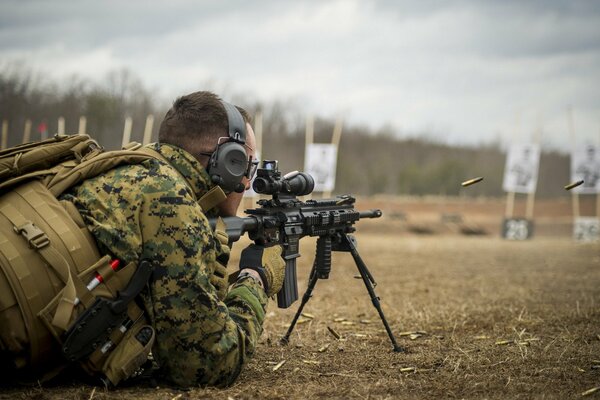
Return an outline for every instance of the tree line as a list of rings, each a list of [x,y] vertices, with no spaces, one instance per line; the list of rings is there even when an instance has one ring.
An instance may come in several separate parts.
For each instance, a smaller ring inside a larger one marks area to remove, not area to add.
[[[392,128],[375,129],[366,126],[345,124],[339,148],[335,193],[410,195],[440,195],[501,196],[505,154],[498,144],[474,147],[449,145],[425,138],[398,138]],[[57,132],[58,118],[62,116],[66,122],[66,133],[76,133],[80,116],[85,115],[87,119],[87,132],[109,150],[120,147],[125,117],[131,117],[133,121],[132,140],[141,141],[147,115],[154,114],[153,139],[157,137],[158,127],[172,99],[157,98],[134,73],[125,69],[112,71],[102,79],[94,82],[75,76],[65,80],[53,81],[19,63],[9,63],[0,68],[0,120],[7,120],[9,124],[9,146],[21,143],[23,128],[27,119],[33,122],[32,139],[40,139],[34,130],[41,122],[45,122],[51,135]],[[248,96],[220,94],[254,114],[259,111],[263,114],[263,159],[279,159],[282,171],[303,169],[305,135],[305,115],[301,105],[293,101],[275,100],[268,102],[252,101]],[[543,197],[552,197],[565,194],[562,185],[569,180],[569,155],[547,151],[542,153],[537,195]],[[330,142],[335,120],[324,117],[315,117],[315,142]],[[484,182],[461,191],[460,182],[476,176],[484,176]]]

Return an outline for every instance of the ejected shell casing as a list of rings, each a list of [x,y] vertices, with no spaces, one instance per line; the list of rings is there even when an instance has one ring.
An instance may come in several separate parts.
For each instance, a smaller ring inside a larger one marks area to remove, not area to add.
[[[580,180],[575,182],[569,184],[569,185],[564,186],[565,191],[566,190],[570,190],[583,184],[584,182],[584,180]]]
[[[464,187],[466,187],[474,184],[479,182],[483,180],[483,177],[477,177],[463,182],[460,184]]]
[[[320,363],[320,361],[316,360],[302,360],[303,363],[308,364],[315,365],[319,365]]]
[[[401,332],[400,331],[399,336],[403,337],[401,336],[408,336],[416,334],[418,332],[412,331],[407,331],[403,332]]]
[[[582,393],[581,394],[582,398],[584,396],[587,396],[597,392],[598,391],[600,391],[600,385],[599,387],[595,387],[588,390]]]
[[[286,360],[283,360],[278,363],[278,364],[273,367],[272,371],[274,372],[281,368],[286,362]]]
[[[328,331],[335,337],[335,339],[339,340],[341,336],[339,336],[341,335],[334,330],[334,329],[329,326],[327,326]]]

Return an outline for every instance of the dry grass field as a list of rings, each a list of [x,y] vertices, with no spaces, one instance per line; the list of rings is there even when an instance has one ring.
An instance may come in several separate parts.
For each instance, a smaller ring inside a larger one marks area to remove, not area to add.
[[[359,250],[378,283],[376,290],[393,331],[405,352],[395,354],[361,280],[355,279],[356,269],[350,254],[334,253],[331,279],[320,281],[288,346],[279,346],[278,339],[284,334],[298,303],[285,311],[271,304],[264,332],[255,355],[234,386],[225,390],[201,389],[183,391],[168,387],[143,385],[110,391],[69,382],[44,388],[4,389],[1,398],[143,399],[240,398],[344,398],[367,399],[392,398],[557,398],[579,398],[585,392],[600,385],[600,244],[573,244],[568,229],[551,230],[524,243],[500,240],[496,231],[484,236],[465,236],[455,233],[420,235],[409,232],[398,221],[382,220],[380,224],[361,220],[358,234]],[[304,289],[314,253],[314,240],[304,239],[298,273],[300,291]],[[327,328],[331,328],[342,337],[337,340]],[[499,227],[497,215],[489,225]],[[590,394],[588,398],[600,398],[599,391]]]

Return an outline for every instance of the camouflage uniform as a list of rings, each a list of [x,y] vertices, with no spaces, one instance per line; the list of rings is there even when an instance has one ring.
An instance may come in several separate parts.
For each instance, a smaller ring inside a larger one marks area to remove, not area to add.
[[[234,284],[224,299],[219,299],[210,279],[215,263],[227,264],[230,250],[221,244],[213,235],[204,212],[193,198],[191,191],[199,198],[212,187],[208,174],[193,156],[179,148],[164,144],[150,144],[151,148],[162,154],[171,165],[152,159],[137,165],[122,166],[98,177],[86,181],[62,197],[75,204],[98,243],[101,252],[112,255],[126,263],[143,259],[157,260],[160,267],[155,270],[147,291],[142,296],[145,307],[157,334],[153,354],[160,364],[162,376],[180,386],[207,385],[225,386],[232,383],[239,374],[244,363],[253,353],[262,330],[267,297],[263,289],[252,279],[243,279]]]

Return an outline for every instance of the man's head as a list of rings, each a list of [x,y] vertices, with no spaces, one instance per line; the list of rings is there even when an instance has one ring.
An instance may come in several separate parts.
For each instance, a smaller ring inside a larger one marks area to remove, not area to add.
[[[210,169],[209,163],[210,157],[217,149],[218,145],[229,141],[228,120],[228,114],[220,98],[211,92],[201,91],[178,98],[166,115],[159,129],[159,141],[177,146],[192,154],[204,167]],[[250,119],[247,112],[241,108],[236,107],[242,116],[246,125],[246,135],[244,147],[249,159],[255,160],[255,149],[256,143],[254,133],[250,124]],[[234,215],[241,200],[243,194],[234,192],[229,194],[227,199],[220,207],[223,213],[227,215]],[[249,188],[249,179],[244,177],[241,182],[245,189]]]

